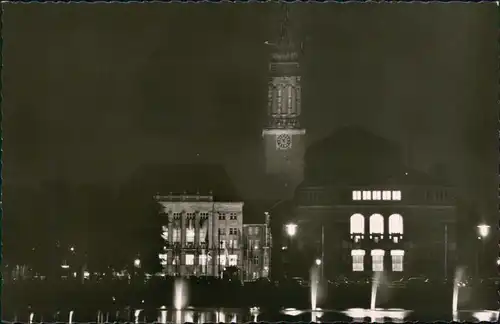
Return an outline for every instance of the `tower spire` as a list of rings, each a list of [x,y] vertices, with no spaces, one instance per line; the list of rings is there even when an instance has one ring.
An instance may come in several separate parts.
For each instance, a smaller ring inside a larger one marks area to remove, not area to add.
[[[283,14],[283,16],[280,28],[280,35],[279,44],[282,45],[289,45],[291,44],[291,40],[289,36],[290,21],[289,16],[290,10],[289,6],[290,5],[285,2],[281,4],[281,10]]]
[[[298,59],[298,51],[292,39],[292,35],[290,13],[290,4],[286,3],[280,3],[280,9],[281,13],[279,38],[272,42],[265,42],[273,47],[272,61],[277,62],[296,62]]]

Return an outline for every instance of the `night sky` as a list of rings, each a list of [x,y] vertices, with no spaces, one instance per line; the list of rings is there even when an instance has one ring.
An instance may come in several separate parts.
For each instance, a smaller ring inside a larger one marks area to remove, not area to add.
[[[263,185],[261,131],[265,122],[269,49],[263,43],[278,36],[280,9],[276,4],[131,4],[4,4],[3,29],[3,74],[4,184],[35,186],[42,180],[64,178],[75,183],[92,181],[114,185],[125,180],[140,165],[146,163],[184,163],[199,162],[222,163],[245,198],[259,198],[259,187]],[[492,203],[496,197],[496,118],[498,83],[498,10],[494,3],[484,4],[296,4],[291,11],[296,37],[307,40],[303,63],[303,125],[309,132],[309,142],[317,141],[343,125],[359,125],[400,144],[404,149],[412,167],[425,171],[437,163],[446,164],[457,183],[478,197],[488,194]]]

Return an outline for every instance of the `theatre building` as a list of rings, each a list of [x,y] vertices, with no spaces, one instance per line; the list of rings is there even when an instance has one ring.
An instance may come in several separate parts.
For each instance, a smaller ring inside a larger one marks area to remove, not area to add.
[[[296,258],[306,265],[312,265],[315,258],[322,258],[325,278],[333,278],[343,275],[348,277],[371,276],[374,271],[383,271],[395,277],[420,276],[435,277],[452,276],[457,262],[456,235],[456,225],[457,215],[454,189],[429,175],[411,169],[405,166],[396,147],[387,141],[359,129],[347,128],[336,133],[333,137],[312,146],[306,154],[306,178],[296,191],[293,221],[299,225],[296,239]]]

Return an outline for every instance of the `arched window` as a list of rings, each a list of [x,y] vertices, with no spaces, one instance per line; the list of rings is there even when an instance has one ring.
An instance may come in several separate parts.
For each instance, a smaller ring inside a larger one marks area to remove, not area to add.
[[[359,236],[363,237],[365,231],[364,216],[360,214],[353,214],[350,218],[350,231],[351,237],[355,236]]]
[[[399,214],[392,214],[389,218],[389,234],[403,234],[403,219],[401,215]]]
[[[374,234],[379,235],[381,239],[382,237],[383,239],[384,229],[384,219],[382,215],[378,214],[375,214],[371,215],[369,220],[370,228],[370,238],[372,238]]]

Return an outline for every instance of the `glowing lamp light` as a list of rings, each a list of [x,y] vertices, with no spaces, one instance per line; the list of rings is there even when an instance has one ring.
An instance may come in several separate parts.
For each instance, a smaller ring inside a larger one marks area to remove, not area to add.
[[[480,240],[486,238],[489,234],[490,230],[490,226],[489,225],[481,224],[482,225],[478,225],[477,228]]]
[[[290,223],[285,226],[287,235],[291,237],[295,236],[297,232],[297,224]]]
[[[136,268],[140,268],[141,266],[141,260],[138,258],[134,260],[134,265]]]
[[[70,268],[69,267],[69,265],[67,264],[63,264],[62,263],[61,268],[66,269]]]
[[[321,259],[316,259],[315,262],[316,265],[319,266],[320,266],[322,262]]]

